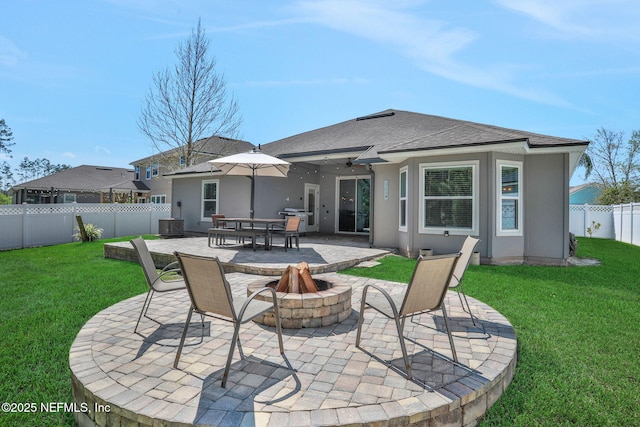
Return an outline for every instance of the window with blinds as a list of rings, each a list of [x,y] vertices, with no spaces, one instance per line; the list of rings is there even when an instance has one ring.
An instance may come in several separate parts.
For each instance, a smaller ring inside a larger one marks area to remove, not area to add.
[[[515,235],[522,235],[522,180],[521,176],[522,162],[507,161],[501,160],[497,162],[497,177],[496,181],[498,185],[497,192],[497,223],[496,228],[498,236]]]
[[[447,231],[452,234],[477,233],[478,215],[477,162],[469,163],[435,164],[427,164],[421,165],[422,174],[421,193],[423,198],[422,203],[421,216],[422,220],[421,231],[428,233],[443,233]]]

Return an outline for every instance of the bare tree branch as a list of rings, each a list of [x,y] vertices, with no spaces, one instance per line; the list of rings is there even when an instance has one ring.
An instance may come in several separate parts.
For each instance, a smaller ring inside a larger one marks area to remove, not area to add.
[[[242,119],[239,113],[238,103],[233,96],[228,94],[224,75],[217,72],[215,59],[208,56],[209,42],[199,20],[198,26],[189,39],[178,45],[175,52],[179,62],[171,69],[162,70],[153,76],[153,87],[147,95],[138,122],[138,127],[149,140],[154,149],[161,153],[171,151],[169,162],[177,166],[175,158],[184,157],[186,166],[191,166],[206,137],[215,136],[231,139],[237,138]]]

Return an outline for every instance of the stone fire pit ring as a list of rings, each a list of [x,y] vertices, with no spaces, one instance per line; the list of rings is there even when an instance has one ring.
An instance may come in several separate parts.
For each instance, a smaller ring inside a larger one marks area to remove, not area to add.
[[[333,280],[328,282],[330,288],[314,293],[306,293],[302,294],[277,292],[276,297],[279,303],[279,308],[282,327],[290,329],[311,328],[326,326],[340,322],[346,319],[350,316],[352,309],[351,301],[352,289],[350,285],[338,283]],[[247,295],[250,295],[256,291],[274,282],[274,278],[268,278],[248,284]],[[272,310],[253,319],[258,323],[275,327],[275,318]],[[271,294],[263,293],[255,298],[271,303],[272,299]]]

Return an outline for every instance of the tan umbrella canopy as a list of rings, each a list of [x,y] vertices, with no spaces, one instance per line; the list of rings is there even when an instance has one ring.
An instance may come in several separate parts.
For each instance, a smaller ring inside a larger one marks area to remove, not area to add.
[[[286,177],[289,171],[290,163],[280,159],[263,153],[258,148],[251,151],[223,157],[209,161],[213,165],[228,175],[247,176],[251,178],[251,204],[250,217],[254,218],[255,180],[255,176]]]

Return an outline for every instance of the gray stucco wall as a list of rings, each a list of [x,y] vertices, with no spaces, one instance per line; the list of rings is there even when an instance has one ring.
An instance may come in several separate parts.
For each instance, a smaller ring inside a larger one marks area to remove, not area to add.
[[[523,262],[561,264],[568,255],[568,156],[564,154],[534,155],[513,155],[502,153],[481,153],[474,155],[413,158],[402,164],[374,166],[376,174],[374,246],[396,247],[406,256],[416,257],[421,249],[433,249],[435,253],[446,253],[459,251],[466,235],[425,234],[419,231],[420,211],[420,164],[474,160],[479,162],[479,231],[476,236],[481,239],[477,249],[484,260],[494,263],[519,263]],[[497,201],[497,160],[522,161],[523,215],[523,236],[499,236],[496,231]],[[408,166],[408,223],[407,232],[399,231],[398,223],[399,171],[404,165]],[[389,182],[389,198],[385,201],[383,190],[385,179]]]
[[[421,249],[431,248],[437,253],[451,253],[459,250],[467,234],[426,234],[419,231],[420,211],[420,163],[478,161],[479,211],[478,233],[474,236],[480,238],[478,250],[482,259],[494,263],[519,263],[524,262],[561,264],[568,256],[568,204],[569,160],[567,154],[529,155],[512,155],[501,153],[480,153],[461,156],[417,157],[401,164],[374,164],[375,180],[373,187],[373,220],[374,246],[398,248],[402,254],[415,258]],[[318,184],[320,188],[320,211],[319,224],[321,233],[336,233],[336,196],[338,176],[370,176],[367,167],[347,168],[340,164],[321,165],[294,165],[287,178],[257,177],[256,183],[255,217],[279,217],[278,212],[285,207],[304,208],[304,183]],[[185,219],[185,230],[204,232],[211,226],[210,220],[200,218],[202,179],[216,179],[220,180],[219,211],[228,216],[249,216],[250,196],[250,178],[223,175],[209,176],[203,177],[173,179],[172,217]],[[497,199],[497,160],[522,161],[523,223],[523,236],[498,236],[496,232]],[[406,233],[398,230],[399,170],[408,165],[408,225]],[[386,180],[389,198],[384,199]],[[176,207],[179,200],[183,207]]]
[[[544,155],[528,156],[525,171],[525,200],[527,204],[525,223],[525,236],[526,240],[525,255],[529,262],[542,262],[547,263],[568,258],[568,237],[569,233],[568,216],[569,197],[568,192],[569,172],[568,168],[569,162],[567,154],[558,154],[556,155]]]
[[[172,208],[172,217],[183,219],[185,231],[200,232],[206,232],[211,225],[210,218],[203,220],[201,215],[202,195],[202,181],[212,179],[218,179],[220,183],[219,192],[219,211],[229,217],[233,216],[248,217],[250,207],[250,181],[247,177],[237,176],[211,176],[201,177],[173,179],[172,189],[174,196],[171,204]],[[181,202],[182,206],[178,207],[177,202]]]

